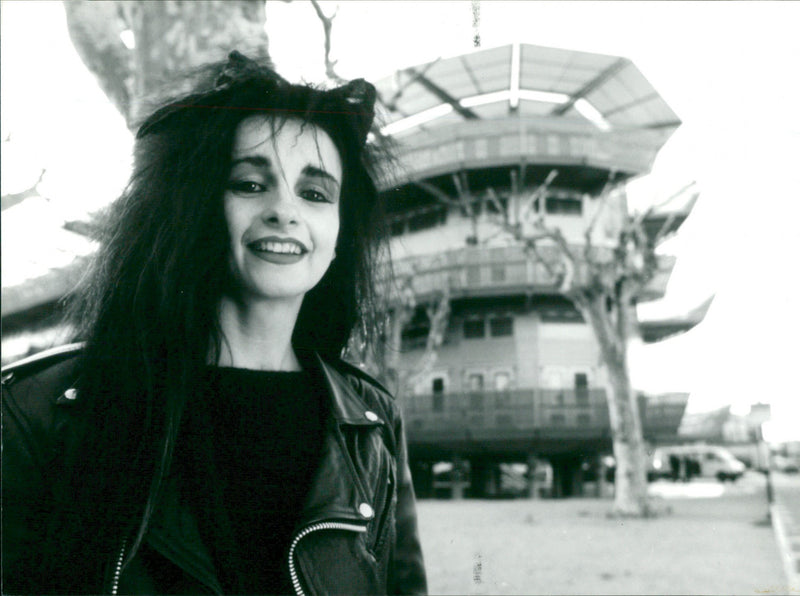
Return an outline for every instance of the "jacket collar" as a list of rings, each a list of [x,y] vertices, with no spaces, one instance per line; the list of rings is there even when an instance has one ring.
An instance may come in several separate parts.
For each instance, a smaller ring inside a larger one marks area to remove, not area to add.
[[[376,426],[384,423],[376,414],[365,399],[362,391],[358,391],[354,385],[332,365],[328,363],[318,354],[314,353],[314,364],[321,374],[330,397],[331,414],[334,419],[341,424]]]

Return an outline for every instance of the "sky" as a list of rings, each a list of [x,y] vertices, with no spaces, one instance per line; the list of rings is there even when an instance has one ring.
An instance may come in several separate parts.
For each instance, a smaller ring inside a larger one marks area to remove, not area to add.
[[[689,411],[703,411],[727,405],[744,414],[753,402],[772,403],[773,419],[768,432],[777,440],[800,437],[800,391],[793,375],[800,355],[800,314],[795,259],[800,253],[800,167],[800,77],[798,73],[800,2],[531,2],[480,1],[480,32],[482,48],[519,42],[621,56],[632,60],[684,122],[658,155],[652,173],[629,186],[631,205],[641,207],[666,197],[694,179],[702,195],[678,236],[664,247],[678,258],[665,299],[640,307],[642,318],[680,314],[715,294],[707,319],[688,333],[653,345],[633,347],[631,361],[634,384],[651,392],[690,391]],[[70,219],[104,204],[119,192],[129,171],[131,140],[123,122],[71,47],[60,2],[0,1],[2,139],[11,138],[2,151],[2,193],[18,191],[32,184],[43,166],[48,173],[39,188],[59,217]],[[321,2],[326,14],[335,14],[332,44],[338,72],[346,78],[380,79],[397,69],[473,50],[472,2],[402,2]],[[291,80],[323,81],[322,28],[310,3],[269,1],[266,8],[270,51],[280,73]]]

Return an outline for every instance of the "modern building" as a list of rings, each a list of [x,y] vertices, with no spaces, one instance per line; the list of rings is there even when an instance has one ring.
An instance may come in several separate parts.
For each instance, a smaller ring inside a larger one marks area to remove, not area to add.
[[[502,462],[532,463],[545,459],[553,467],[555,494],[567,495],[579,491],[581,474],[611,450],[604,368],[593,332],[560,289],[561,280],[509,234],[509,225],[528,226],[535,216],[561,231],[571,246],[583,246],[589,226],[594,250],[612,250],[622,219],[629,216],[625,192],[604,193],[607,183],[618,185],[648,172],[659,149],[681,122],[639,70],[625,58],[513,43],[404,69],[377,85],[386,112],[383,130],[398,146],[401,166],[396,184],[386,190],[391,220],[393,265],[401,286],[395,314],[408,307],[409,292],[416,309],[405,316],[400,353],[393,355],[406,416],[413,469],[421,494],[431,492],[436,462],[450,462],[449,468],[471,470],[470,491],[477,496],[498,493]],[[663,443],[675,435],[688,395],[640,396],[646,440]],[[686,315],[640,324],[641,338],[648,343],[684,331],[701,321],[709,303]],[[652,240],[658,232],[674,232],[688,215],[697,196],[655,210],[645,221],[645,231]],[[675,259],[661,255],[657,274],[642,299],[662,298]],[[439,349],[430,350],[431,318],[441,304],[449,301]]]

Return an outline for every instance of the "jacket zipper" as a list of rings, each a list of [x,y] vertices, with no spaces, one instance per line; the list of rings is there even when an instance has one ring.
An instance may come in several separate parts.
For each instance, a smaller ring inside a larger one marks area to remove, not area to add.
[[[306,596],[302,588],[295,563],[295,550],[300,540],[311,533],[320,530],[330,530],[332,529],[353,531],[363,533],[367,531],[366,526],[351,523],[337,522],[319,522],[306,527],[297,534],[292,541],[289,549],[288,560],[290,577],[295,593],[299,596]]]
[[[118,557],[115,565],[111,588],[110,592],[112,596],[116,596],[118,593],[119,585],[124,557],[127,543],[127,539],[123,539]]]

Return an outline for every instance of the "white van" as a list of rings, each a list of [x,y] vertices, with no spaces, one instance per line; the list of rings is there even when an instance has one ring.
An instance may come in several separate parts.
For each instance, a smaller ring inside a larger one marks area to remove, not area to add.
[[[671,478],[675,480],[688,480],[694,477],[716,478],[722,481],[730,480],[735,481],[744,474],[746,467],[744,463],[737,459],[726,448],[713,445],[682,445],[658,447],[654,450],[651,465],[651,477]]]

